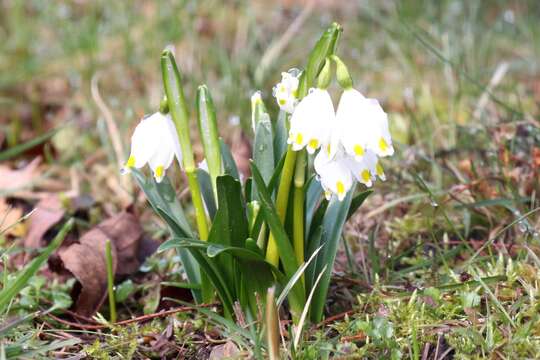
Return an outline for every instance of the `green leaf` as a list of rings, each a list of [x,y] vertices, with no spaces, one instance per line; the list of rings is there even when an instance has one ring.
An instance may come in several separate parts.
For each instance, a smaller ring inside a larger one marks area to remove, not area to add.
[[[193,237],[194,235],[188,223],[183,210],[176,196],[176,193],[169,180],[166,176],[159,184],[153,178],[147,179],[138,169],[132,169],[131,172],[138,184],[145,194],[149,202],[154,209],[164,220],[168,225],[171,233],[177,237]],[[184,249],[179,249],[178,251],[187,277],[190,283],[197,284],[201,284],[201,279],[199,266],[190,252]],[[198,302],[202,301],[201,293],[197,290],[192,291],[194,299]]]
[[[321,273],[322,269],[326,266],[328,270],[324,273],[319,286],[315,291],[311,312],[311,318],[313,322],[318,322],[322,319],[324,306],[329,285],[340,238],[342,234],[342,230],[348,215],[353,195],[353,191],[349,191],[346,197],[341,202],[334,196],[329,204],[324,217],[322,225],[324,229],[322,237],[323,250],[317,257],[317,266],[314,273],[317,274]]]
[[[204,202],[209,215],[210,219],[213,219],[217,211],[216,207],[216,203],[212,186],[212,181],[210,177],[209,173],[204,170],[199,168],[196,172],[197,177],[200,187]]]
[[[262,113],[257,119],[254,142],[253,145],[253,161],[260,171],[265,184],[268,185],[275,171],[273,143],[273,135],[272,126],[269,115],[266,113]],[[256,194],[256,186],[252,185],[252,199],[258,200]]]
[[[315,250],[321,246],[321,242],[323,233],[323,226],[319,225],[314,229],[310,235],[308,244],[306,248],[306,257],[310,259],[313,254]],[[316,276],[315,272],[317,268],[317,259],[309,264],[305,271],[305,277],[306,289],[311,290]]]
[[[354,197],[351,202],[351,203],[347,217],[347,221],[363,203],[367,198],[368,196],[372,194],[373,190],[365,190],[359,194]]]
[[[306,234],[310,233],[311,224],[316,210],[321,201],[321,196],[323,192],[320,182],[315,179],[315,175],[308,180],[306,187],[306,197],[305,220],[305,230]]]
[[[120,284],[115,288],[115,298],[116,302],[121,303],[122,303],[127,300],[130,295],[135,292],[135,286],[132,280],[128,279]]]
[[[341,26],[334,22],[323,34],[314,47],[309,56],[306,68],[300,78],[298,93],[300,99],[306,95],[309,88],[315,85],[315,80],[322,68],[328,56],[333,54],[337,45],[338,40],[342,30]],[[331,273],[330,269],[327,273]]]
[[[209,233],[208,242],[221,245],[240,248],[244,246],[245,241],[249,236],[249,227],[240,182],[228,174],[217,178],[218,201],[219,205],[215,218]],[[216,262],[222,270],[229,287],[237,292],[240,286],[240,277],[237,270],[238,265],[231,256],[230,254],[223,254],[215,259]]]
[[[273,146],[275,162],[279,162],[284,156],[287,150],[288,129],[287,118],[287,113],[283,111],[279,111],[278,117],[274,127],[274,133],[275,133]]]
[[[264,215],[264,217],[276,239],[280,253],[280,257],[287,276],[292,276],[298,268],[298,266],[291,243],[278,216],[274,205],[268,192],[261,174],[255,164],[252,163],[251,166],[253,178],[257,188],[261,204],[261,211]]]
[[[280,220],[267,188],[261,175],[255,164],[251,163],[251,167],[254,183],[256,184],[261,204],[261,211],[273,235],[276,242],[282,264],[287,278],[291,279],[297,271],[299,266],[296,259],[295,254],[290,241]],[[289,299],[292,309],[302,309],[305,302],[305,293],[299,283],[292,290]]]
[[[72,218],[66,222],[58,233],[48,246],[41,252],[41,254],[34,259],[18,273],[15,279],[7,284],[6,283],[0,293],[0,312],[3,312],[14,297],[25,287],[32,276],[34,276],[39,269],[48,258],[52,252],[54,252],[61,244],[66,236],[72,228],[75,220]]]
[[[176,193],[169,180],[166,176],[159,184],[152,178],[146,178],[138,169],[132,169],[131,173],[140,187],[143,191],[154,210],[160,209],[168,215],[174,222],[178,231],[182,231],[182,234],[175,233],[175,236],[193,237],[193,233],[186,218],[185,214],[181,206],[176,197]],[[169,219],[163,219],[166,221]]]
[[[168,107],[177,131],[183,156],[184,169],[195,169],[192,150],[191,144],[188,108],[186,103],[182,85],[182,77],[175,60],[174,56],[170,50],[164,50],[161,56],[161,66],[164,88],[167,99]]]
[[[235,162],[231,152],[229,148],[221,138],[218,140],[220,141],[221,153],[224,169],[224,174],[226,174],[230,175],[235,178],[235,179],[240,180],[240,178],[238,170]]]
[[[198,123],[201,141],[204,149],[205,157],[208,167],[208,173],[210,174],[212,187],[217,198],[216,178],[221,174],[222,161],[221,158],[221,153],[215,110],[212,98],[206,85],[202,85],[198,87],[197,96],[197,105]]]
[[[13,158],[30,149],[43,143],[47,141],[54,136],[57,132],[63,128],[63,125],[49,131],[26,142],[12,147],[0,152],[0,162]]]

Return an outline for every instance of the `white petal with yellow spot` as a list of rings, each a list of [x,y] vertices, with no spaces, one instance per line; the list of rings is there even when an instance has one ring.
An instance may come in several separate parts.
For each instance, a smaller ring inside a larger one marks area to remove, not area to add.
[[[348,154],[352,156],[357,160],[361,160],[369,149],[379,156],[387,156],[392,155],[394,151],[388,125],[388,117],[377,100],[364,97],[360,92],[354,89],[346,89],[342,95],[338,107],[336,117],[338,135],[341,143]]]
[[[312,154],[323,144],[329,143],[332,127],[334,124],[335,114],[333,104],[329,93],[325,90],[319,88],[310,90],[309,94],[297,105],[291,118],[288,142],[294,151],[298,151],[306,147],[308,153]]]
[[[165,171],[172,165],[175,155],[181,165],[182,161],[182,155],[176,129],[170,116],[158,112],[142,119],[137,126],[132,136],[131,147],[131,152],[123,170],[125,172],[132,168],[141,168],[148,163],[157,182],[161,182],[165,175]]]
[[[315,170],[319,176],[319,179],[325,192],[325,196],[328,200],[332,194],[336,195],[341,202],[353,185],[353,180],[350,168],[349,160],[345,154],[341,153],[337,154],[333,159],[329,157],[326,151],[320,151],[315,158],[314,164]]]
[[[296,75],[296,71],[289,72],[282,72],[282,79],[273,89],[273,94],[281,110],[282,110],[288,113],[293,113],[294,110],[297,103],[297,95],[299,80]]]

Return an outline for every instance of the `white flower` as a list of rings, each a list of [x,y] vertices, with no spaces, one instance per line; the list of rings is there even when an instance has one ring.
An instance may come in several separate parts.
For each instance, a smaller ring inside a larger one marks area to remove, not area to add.
[[[159,112],[153,114],[142,119],[135,129],[132,136],[131,147],[131,152],[122,172],[127,172],[131,168],[141,168],[148,163],[157,182],[161,182],[165,174],[165,172],[171,165],[175,156],[180,164],[182,163],[182,155],[176,129],[170,115],[165,115]]]
[[[288,113],[293,113],[294,110],[297,103],[297,92],[299,84],[299,80],[297,76],[297,70],[292,70],[288,72],[282,72],[282,79],[273,89],[273,94],[276,99],[280,109]]]
[[[322,150],[315,156],[314,166],[322,186],[325,191],[326,198],[329,199],[332,194],[336,195],[341,202],[353,185],[355,180],[370,188],[377,176],[384,181],[385,179],[384,171],[378,159],[376,154],[368,149],[360,161],[346,153],[341,146],[340,146],[333,156],[326,151]]]
[[[349,166],[348,158],[342,152],[331,158],[326,151],[320,151],[314,161],[314,167],[319,177],[322,186],[325,192],[325,196],[328,200],[332,194],[337,194],[339,201],[343,200],[347,192],[349,191],[353,184],[353,180]]]
[[[251,97],[252,119],[251,117],[252,127],[253,131],[257,130],[256,129],[256,122],[255,120],[256,114],[255,110],[258,104],[261,104],[262,102],[261,92],[260,91],[256,91]]]
[[[335,121],[335,114],[333,104],[329,93],[325,90],[317,88],[310,90],[310,92],[297,106],[291,117],[288,143],[291,144],[294,151],[299,151],[306,146],[308,153],[312,154],[323,144],[329,143],[331,136],[331,131]]]
[[[370,99],[366,98],[358,91],[352,88],[344,91],[340,99],[336,115],[337,128],[339,141],[343,146],[346,152],[358,160],[362,159],[369,149],[379,156],[387,156],[392,155],[394,151],[388,125],[388,117],[376,99]]]

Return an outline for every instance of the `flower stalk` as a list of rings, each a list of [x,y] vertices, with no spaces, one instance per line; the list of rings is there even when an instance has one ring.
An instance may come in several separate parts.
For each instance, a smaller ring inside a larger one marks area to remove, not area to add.
[[[196,220],[199,236],[201,240],[206,241],[208,237],[208,224],[204,208],[200,187],[196,175],[196,170],[190,137],[188,111],[182,87],[182,80],[174,56],[170,50],[166,50],[162,53],[161,60],[161,64],[164,86],[169,110],[177,130],[183,157],[183,166],[186,173],[196,216]]]
[[[297,154],[297,152],[293,151],[291,145],[289,145],[287,151],[280,179],[276,201],[276,210],[280,220],[283,224],[286,215],[290,189],[294,173]],[[279,264],[279,253],[276,242],[271,231],[269,238],[267,247],[266,258],[268,262],[277,267]]]
[[[116,303],[115,299],[114,286],[114,275],[113,264],[111,243],[110,239],[107,239],[105,245],[105,254],[107,275],[108,295],[109,302],[110,320],[111,323],[115,323],[117,320]]]
[[[298,153],[295,169],[294,180],[293,217],[293,246],[298,264],[300,265],[305,261],[304,252],[304,236],[305,238],[304,229],[304,217],[305,195],[305,191],[304,187],[305,183],[306,159],[307,155],[305,150],[303,150]],[[304,287],[304,277],[302,274],[301,281]]]

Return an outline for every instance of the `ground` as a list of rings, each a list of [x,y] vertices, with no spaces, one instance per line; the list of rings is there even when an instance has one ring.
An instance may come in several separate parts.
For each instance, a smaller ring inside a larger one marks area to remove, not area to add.
[[[157,109],[162,95],[159,56],[164,46],[173,45],[185,77],[186,98],[194,103],[196,85],[206,83],[213,93],[221,133],[245,172],[250,164],[250,95],[260,88],[272,116],[278,112],[270,91],[284,70],[303,66],[311,46],[330,23],[337,21],[345,28],[337,52],[349,65],[356,88],[380,100],[389,117],[397,154],[384,162],[387,178],[348,222],[336,264],[324,323],[308,325],[298,348],[292,346],[287,318],[283,318],[284,354],[295,359],[330,358],[499,359],[540,358],[540,320],[539,311],[540,251],[539,178],[540,160],[540,5],[535,1],[320,1],[236,2],[207,1],[135,2],[51,2],[14,0],[0,3],[0,253],[2,257],[2,284],[28,264],[38,250],[49,244],[69,216],[76,221],[63,245],[66,249],[84,234],[91,244],[105,244],[102,235],[90,232],[102,221],[111,221],[127,244],[114,258],[121,270],[116,291],[120,325],[108,325],[109,306],[103,297],[89,296],[103,285],[88,273],[93,264],[90,247],[54,254],[0,315],[0,357],[67,358],[78,353],[94,358],[188,358],[256,356],[260,340],[249,325],[229,322],[216,315],[220,305],[196,310],[185,306],[191,299],[188,290],[175,286],[181,279],[180,262],[173,251],[150,255],[168,235],[163,222],[154,214],[129,177],[119,175],[133,129],[142,116]],[[19,219],[37,206],[40,221]],[[176,169],[171,176],[182,190],[183,178]],[[198,143],[194,148],[199,161],[202,148]],[[100,318],[90,318],[99,307]]]

